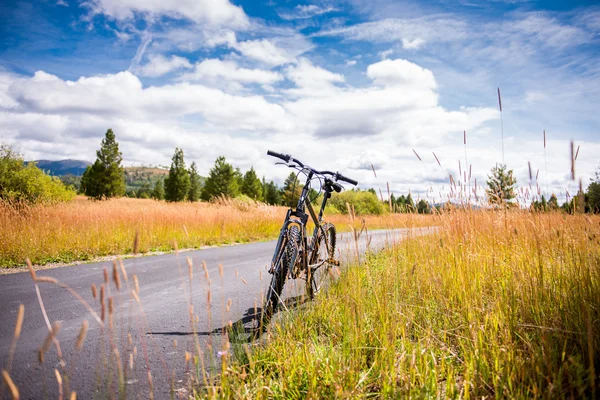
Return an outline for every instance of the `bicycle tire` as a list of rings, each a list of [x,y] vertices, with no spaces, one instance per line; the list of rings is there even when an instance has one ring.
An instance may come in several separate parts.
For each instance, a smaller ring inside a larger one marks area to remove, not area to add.
[[[281,260],[277,264],[274,272],[268,289],[266,293],[264,306],[262,312],[262,325],[264,329],[277,309],[288,272],[292,267],[291,262],[297,258],[300,233],[297,226],[291,226],[287,233],[287,239],[284,250],[281,255]]]
[[[319,249],[319,251],[313,256],[310,264],[314,265],[317,264],[317,267],[313,267],[309,266],[307,273],[306,287],[306,291],[309,298],[313,299],[320,290],[328,285],[330,278],[331,264],[326,260],[328,260],[334,257],[336,244],[336,230],[334,225],[330,223],[326,223],[319,232],[317,237]]]

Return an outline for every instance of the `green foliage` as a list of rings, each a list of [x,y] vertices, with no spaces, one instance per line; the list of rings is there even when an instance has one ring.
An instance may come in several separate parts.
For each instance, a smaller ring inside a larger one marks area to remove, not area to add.
[[[138,190],[136,194],[137,198],[147,199],[151,199],[153,189],[149,183],[144,183]]]
[[[164,200],[165,194],[163,182],[162,180],[158,180],[155,185],[152,193],[151,197],[156,200]]]
[[[422,199],[418,202],[417,207],[417,212],[420,214],[429,214],[431,213],[431,209],[428,203],[423,199]]]
[[[263,187],[264,197],[265,203],[272,205],[281,205],[282,201],[281,192],[276,184],[272,180],[268,183],[264,182],[264,177],[263,180]]]
[[[25,202],[34,204],[39,203],[50,203],[66,201],[73,199],[76,193],[74,189],[70,187],[66,187],[57,177],[52,177],[46,174],[33,163],[25,164],[20,154],[17,153],[6,145],[0,145],[0,199],[9,202]]]
[[[548,202],[548,206],[550,209],[551,210],[556,210],[559,208],[558,201],[556,194],[552,193],[552,194],[549,201]]]
[[[73,174],[68,174],[66,175],[58,176],[58,177],[64,185],[68,187],[70,186],[72,187],[78,192],[80,191],[81,183],[81,176],[71,175]]]
[[[165,180],[165,200],[172,202],[185,201],[189,193],[191,184],[190,181],[190,175],[186,168],[184,158],[184,154],[182,149],[176,148],[173,156],[171,165],[168,176]]]
[[[192,202],[199,201],[201,192],[201,186],[200,177],[198,173],[196,163],[192,162],[189,172],[190,180],[190,187],[188,195],[188,200]]]
[[[410,193],[409,193],[406,198],[405,202],[406,212],[415,212],[416,208],[414,202]]]
[[[217,158],[213,167],[210,171],[201,195],[202,199],[208,201],[216,197],[222,196],[232,198],[236,197],[239,193],[238,175],[232,166],[228,163],[226,161],[225,157],[221,156]]]
[[[588,187],[587,191],[588,205],[590,212],[596,213],[600,213],[600,168],[600,167],[596,170],[594,178],[592,178],[592,183]]]
[[[517,182],[512,170],[507,170],[505,165],[501,164],[491,169],[492,175],[488,177],[486,193],[490,204],[505,206],[509,206],[514,203],[510,202],[515,198],[515,192],[514,188]]]
[[[385,213],[385,208],[376,195],[370,191],[349,190],[334,194],[328,203],[339,212],[346,214],[348,211],[346,203],[347,203],[354,208],[354,212],[359,215],[365,215],[369,214],[374,215],[380,215]]]
[[[297,174],[295,172],[291,172],[288,176],[284,182],[282,196],[282,202],[284,206],[290,207],[294,207],[296,206],[302,191],[302,185],[298,182],[297,178]]]
[[[255,170],[251,167],[244,175],[242,180],[241,189],[241,193],[255,200],[262,201],[263,197],[262,191],[263,191],[262,185],[260,180],[257,176]]]
[[[81,191],[87,196],[99,199],[124,196],[126,189],[124,175],[124,170],[121,165],[122,159],[122,155],[119,151],[118,144],[115,139],[115,135],[111,129],[108,129],[102,142],[100,150],[97,151],[97,158],[94,164],[87,167],[81,179]]]

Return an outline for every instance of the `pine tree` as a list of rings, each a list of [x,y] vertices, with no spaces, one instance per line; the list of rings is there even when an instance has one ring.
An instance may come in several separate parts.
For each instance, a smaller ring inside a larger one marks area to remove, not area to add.
[[[405,202],[406,208],[406,212],[412,213],[416,210],[414,202],[410,193],[409,193],[406,198]]]
[[[242,181],[241,188],[241,192],[251,198],[255,200],[262,201],[263,199],[262,190],[262,186],[261,182],[257,176],[255,171],[252,166],[244,175]]]
[[[232,166],[226,162],[225,157],[221,156],[216,159],[214,166],[210,171],[201,194],[202,199],[207,201],[219,196],[223,196],[231,198],[236,197],[239,193],[239,187],[236,172]]]
[[[281,205],[282,201],[281,192],[277,186],[273,181],[271,181],[265,185],[265,201],[267,204],[274,205]]]
[[[595,173],[595,177],[591,179],[592,183],[588,186],[586,195],[588,199],[588,207],[591,213],[600,213],[600,168],[599,166]]]
[[[156,183],[154,189],[152,193],[152,198],[156,200],[164,200],[165,193],[162,179],[159,179]]]
[[[198,201],[200,199],[201,189],[200,175],[198,173],[196,163],[192,162],[189,170],[190,182],[190,187],[188,195],[188,200],[192,202]]]
[[[511,169],[507,171],[506,166],[502,164],[492,168],[492,175],[488,177],[486,193],[487,193],[489,203],[497,205],[510,206],[512,201],[515,197],[515,190],[516,180]]]
[[[183,201],[187,198],[190,188],[190,178],[189,173],[185,167],[184,154],[182,149],[176,148],[173,156],[171,165],[168,176],[165,180],[165,200],[172,202]]]
[[[119,151],[118,144],[115,139],[115,135],[111,129],[108,129],[102,142],[100,150],[97,151],[97,158],[94,164],[88,167],[84,173],[81,180],[81,191],[86,195],[98,199],[124,196],[126,187],[124,170],[121,165],[122,159],[122,155]]]
[[[431,212],[431,210],[429,204],[423,199],[422,199],[418,202],[417,207],[417,212],[420,214],[430,214]]]
[[[295,207],[300,196],[301,195],[302,187],[297,180],[297,173],[291,172],[288,176],[284,182],[282,197],[283,205],[290,207]]]

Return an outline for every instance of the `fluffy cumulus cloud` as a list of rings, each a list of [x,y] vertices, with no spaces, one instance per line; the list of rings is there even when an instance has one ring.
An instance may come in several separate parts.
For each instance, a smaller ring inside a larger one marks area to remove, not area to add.
[[[180,76],[178,80],[187,81],[202,81],[217,84],[224,81],[228,83],[235,82],[246,84],[254,83],[261,84],[272,84],[283,79],[280,73],[268,70],[243,68],[238,66],[236,62],[231,60],[225,61],[217,59],[206,59],[201,62],[196,64],[193,71]]]
[[[2,135],[27,144],[32,154],[47,152],[53,143],[58,149],[62,141],[80,144],[93,158],[93,148],[98,144],[89,142],[88,137],[98,137],[108,127],[112,127],[124,144],[124,149],[134,152],[136,156],[125,155],[130,162],[140,161],[142,153],[152,157],[150,163],[167,164],[169,153],[176,146],[190,148],[189,143],[199,144],[205,151],[190,151],[207,169],[218,154],[239,158],[244,164],[255,163],[259,171],[268,165],[261,153],[268,147],[323,160],[330,159],[332,164],[369,181],[367,168],[372,164],[377,168],[391,168],[389,146],[416,145],[427,146],[440,141],[452,131],[468,127],[473,129],[498,116],[493,112],[480,108],[449,111],[439,105],[433,72],[402,59],[381,61],[368,66],[365,73],[373,83],[366,87],[354,87],[347,84],[344,76],[314,64],[307,59],[302,58],[280,72],[239,67],[234,61],[210,59],[198,63],[188,72],[178,77],[181,82],[145,87],[137,76],[127,71],[114,74],[85,77],[72,82],[38,70],[33,77],[1,75],[0,96],[12,108],[5,108],[0,118],[3,122]],[[260,84],[281,83],[284,78],[290,83],[276,89],[275,101],[256,94],[232,94],[210,85],[215,80],[237,81],[243,84],[256,83]],[[231,150],[242,142],[256,159],[251,160]],[[66,157],[75,148],[67,146],[63,150]]]
[[[191,68],[192,66],[188,59],[183,57],[173,56],[169,58],[159,54],[149,55],[149,61],[145,64],[135,68],[135,73],[141,76],[154,77],[158,77],[183,68]]]
[[[177,0],[171,1],[151,0],[147,1],[133,0],[92,0],[83,4],[95,14],[102,14],[120,20],[132,19],[138,16],[152,20],[158,17],[165,16],[176,18],[182,18],[212,26],[226,26],[237,29],[246,29],[249,25],[249,19],[241,7],[233,5],[229,0]]]

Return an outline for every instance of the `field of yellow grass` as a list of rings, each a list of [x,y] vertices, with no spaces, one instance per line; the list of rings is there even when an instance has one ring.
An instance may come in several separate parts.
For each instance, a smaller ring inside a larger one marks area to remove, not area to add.
[[[403,241],[392,249],[370,257],[363,264],[348,268],[326,294],[301,309],[282,313],[280,322],[270,328],[266,341],[250,352],[238,347],[223,376],[212,387],[201,389],[198,396],[241,398],[467,398],[497,398],[518,399],[541,398],[599,398],[600,389],[600,218],[578,215],[487,212],[454,212],[437,217],[441,229],[435,234]]]
[[[143,253],[155,251],[171,251],[176,246],[180,249],[222,244],[276,239],[287,208],[244,203],[234,200],[218,204],[202,203],[169,203],[152,200],[122,198],[103,201],[91,201],[79,196],[75,201],[61,204],[34,207],[17,211],[0,203],[0,267],[23,266],[27,256],[34,264],[65,263],[110,255],[125,255],[134,252],[134,239],[138,233],[137,251]],[[425,216],[389,214],[384,216],[364,216],[365,222],[370,229],[433,225],[433,219]],[[325,218],[337,225],[339,230],[349,230],[350,219],[343,215],[332,215]],[[359,217],[353,223],[359,228],[363,218]]]

